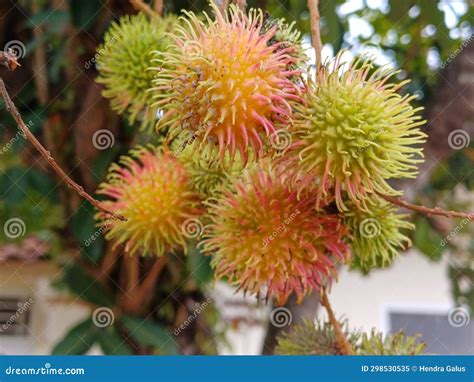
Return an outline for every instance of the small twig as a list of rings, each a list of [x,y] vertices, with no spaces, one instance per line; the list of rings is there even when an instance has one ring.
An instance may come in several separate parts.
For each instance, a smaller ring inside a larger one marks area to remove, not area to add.
[[[233,0],[234,3],[238,6],[241,11],[245,12],[247,8],[247,1],[245,0]]]
[[[101,205],[100,202],[95,199],[91,196],[78,184],[71,179],[57,163],[51,155],[49,151],[45,149],[42,145],[31,132],[24,122],[18,110],[9,95],[2,78],[0,76],[0,93],[5,103],[5,108],[13,117],[24,136],[29,140],[42,156],[59,176],[68,186],[70,188],[74,190],[83,198],[91,203],[94,207],[116,219],[125,220],[122,216],[118,216]]]
[[[229,4],[229,0],[214,0],[214,2],[216,5],[216,6],[222,15],[224,15],[226,12]]]
[[[308,0],[308,7],[310,15],[311,38],[313,49],[314,47],[316,58],[316,67],[321,66],[322,64],[322,47],[320,31],[320,23],[319,4],[319,0]]]
[[[161,13],[156,12],[147,4],[142,1],[144,0],[130,0],[131,5],[136,9],[136,10],[141,11],[148,15],[148,16],[153,18],[154,17],[160,16]]]
[[[347,339],[342,329],[340,324],[337,320],[332,309],[327,296],[326,292],[323,287],[321,290],[321,303],[325,308],[328,314],[329,320],[335,331],[339,349],[342,355],[353,355],[354,353],[352,346]]]
[[[379,194],[382,198],[391,203],[398,206],[421,213],[430,216],[434,215],[443,216],[450,218],[464,218],[470,221],[474,219],[474,212],[464,212],[450,211],[444,210],[438,207],[430,208],[424,206],[412,204],[400,198],[395,197],[381,194]]]
[[[155,0],[154,4],[154,8],[155,12],[159,14],[160,15],[164,14],[163,13],[164,4],[163,0]]]

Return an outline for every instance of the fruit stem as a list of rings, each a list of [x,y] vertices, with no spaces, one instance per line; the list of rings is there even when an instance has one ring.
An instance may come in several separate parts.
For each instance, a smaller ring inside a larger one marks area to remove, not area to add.
[[[320,31],[320,23],[319,4],[319,0],[308,0],[308,7],[310,14],[311,33],[311,37],[312,45],[315,51],[316,59],[316,67],[321,66],[322,64],[322,47]]]
[[[321,303],[325,308],[328,314],[329,320],[335,331],[338,345],[341,355],[353,355],[354,353],[352,346],[347,339],[342,329],[340,324],[337,320],[335,316],[329,301],[325,288],[321,288]]]

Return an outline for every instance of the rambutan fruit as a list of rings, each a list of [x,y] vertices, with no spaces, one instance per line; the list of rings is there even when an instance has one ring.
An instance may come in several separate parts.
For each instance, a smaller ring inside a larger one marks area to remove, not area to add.
[[[411,246],[411,240],[403,232],[403,230],[413,230],[415,225],[406,220],[408,214],[398,214],[395,206],[379,198],[372,198],[367,200],[364,209],[358,209],[355,204],[349,204],[350,208],[345,214],[344,222],[349,228],[352,238],[351,242],[352,264],[353,268],[359,268],[364,272],[368,272],[371,268],[378,267],[383,267],[389,265],[394,257],[398,255],[399,251]]]
[[[204,251],[212,256],[212,264],[216,270],[216,277],[223,278],[247,292],[260,296],[266,290],[265,297],[275,296],[279,304],[283,304],[293,291],[299,300],[307,293],[329,283],[336,272],[336,265],[348,257],[348,249],[343,240],[347,230],[338,217],[315,210],[315,196],[303,194],[298,198],[296,192],[289,189],[287,179],[266,166],[256,165],[244,173],[240,179],[217,198],[210,202],[209,212],[212,222],[206,229],[207,235],[203,243]]]
[[[169,127],[171,138],[182,136],[186,139],[195,139],[201,150],[211,146],[216,150],[210,150],[222,160],[228,152],[232,162],[237,152],[245,165],[251,150],[258,158],[262,153],[266,138],[281,126],[286,127],[292,112],[291,102],[299,99],[299,87],[289,79],[298,73],[287,68],[298,60],[291,55],[293,47],[282,48],[283,43],[268,44],[275,35],[276,26],[262,33],[263,18],[261,10],[251,10],[248,15],[232,5],[228,14],[222,15],[214,6],[215,20],[211,20],[205,13],[205,23],[191,12],[185,12],[181,25],[177,27],[172,36],[176,44],[166,52],[158,52],[155,60],[158,65],[155,86],[157,105],[166,112],[158,125]]]
[[[388,69],[380,68],[373,71],[370,62],[355,60],[344,72],[338,55],[332,68],[328,65],[321,67],[317,74],[317,83],[308,80],[305,96],[305,105],[295,105],[293,128],[294,132],[293,143],[287,154],[287,158],[294,163],[300,173],[313,176],[317,183],[318,205],[321,200],[334,197],[340,210],[346,210],[343,200],[348,198],[356,204],[375,193],[398,195],[402,193],[392,188],[387,180],[397,178],[414,178],[417,173],[417,164],[423,161],[422,148],[416,146],[425,142],[426,135],[418,128],[425,122],[417,114],[421,108],[413,108],[410,103],[414,97],[409,95],[401,96],[396,92],[407,82],[393,83],[388,81],[398,72]]]
[[[199,196],[194,190],[190,179],[184,166],[166,149],[146,148],[140,147],[131,151],[129,156],[122,157],[119,164],[112,164],[105,182],[100,185],[98,194],[104,195],[111,199],[102,202],[104,207],[110,211],[122,216],[125,220],[112,219],[101,211],[96,215],[101,225],[107,229],[106,239],[114,240],[117,244],[124,244],[126,252],[131,254],[142,253],[148,253],[160,256],[166,252],[181,249],[186,252],[186,235],[183,231],[183,225],[191,219],[197,219],[203,212]]]
[[[158,109],[152,106],[153,100],[151,93],[147,91],[153,86],[152,82],[155,72],[148,70],[152,64],[151,51],[165,51],[171,40],[166,34],[173,26],[176,21],[176,17],[168,16],[161,18],[155,17],[151,18],[142,13],[123,16],[118,23],[113,23],[104,36],[104,42],[97,50],[97,68],[99,72],[97,82],[105,85],[105,90],[101,93],[110,100],[112,107],[117,113],[127,115],[130,122],[141,121],[141,128],[151,128],[156,125]]]
[[[186,141],[180,143],[176,141],[173,151],[181,163],[183,163],[192,181],[193,185],[203,201],[211,197],[216,196],[219,191],[227,186],[237,177],[242,173],[243,167],[240,160],[236,160],[230,165],[223,165],[221,162],[201,151],[201,155],[196,155],[195,144]]]

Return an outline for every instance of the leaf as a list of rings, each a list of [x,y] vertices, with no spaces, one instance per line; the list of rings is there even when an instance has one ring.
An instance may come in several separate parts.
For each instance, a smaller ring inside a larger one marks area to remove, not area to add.
[[[73,24],[80,29],[88,29],[99,15],[101,10],[104,6],[104,0],[69,0],[69,7],[70,7]]]
[[[104,254],[104,239],[102,234],[99,229],[95,225],[94,212],[95,214],[94,208],[88,203],[84,202],[73,215],[72,220],[72,231],[81,249],[81,253],[87,260],[97,264],[101,259]]]
[[[321,15],[324,19],[325,23],[325,30],[328,41],[333,46],[335,51],[339,51],[342,45],[343,41],[344,31],[343,26],[339,19],[336,9],[337,3],[332,0],[326,0],[321,3],[320,9]]]
[[[72,263],[64,268],[63,282],[64,281],[70,291],[84,300],[95,305],[109,307],[113,307],[113,299],[99,283],[99,282],[90,275],[86,270],[76,263]]]
[[[133,353],[132,349],[128,345],[125,340],[120,334],[116,327],[113,326],[100,330],[98,337],[98,342],[102,350],[105,355],[132,355]]]
[[[177,354],[177,348],[172,334],[163,326],[150,320],[127,315],[124,315],[119,319],[129,332],[130,336],[141,345],[155,347],[161,354]]]
[[[72,328],[66,335],[54,348],[51,355],[81,355],[86,354],[88,350],[92,347],[96,340],[96,336],[98,328],[93,324],[91,317],[90,317]]]
[[[186,259],[187,261],[188,270],[191,276],[196,282],[198,286],[203,287],[213,279],[214,272],[211,266],[211,256],[205,256],[202,251],[199,250],[195,244],[189,249],[189,253]]]
[[[416,247],[431,259],[431,260],[436,261],[440,259],[443,252],[444,248],[441,244],[443,239],[439,233],[432,228],[428,221],[425,217],[419,217],[416,222],[416,227],[414,239],[414,246]]]

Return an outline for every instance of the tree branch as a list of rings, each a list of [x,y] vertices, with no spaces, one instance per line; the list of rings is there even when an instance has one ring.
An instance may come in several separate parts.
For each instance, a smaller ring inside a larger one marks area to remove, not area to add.
[[[308,7],[310,14],[311,37],[312,45],[315,51],[316,57],[316,67],[321,66],[322,64],[322,46],[320,32],[320,16],[318,6],[319,8],[319,0],[308,0]]]
[[[136,10],[141,11],[148,15],[149,17],[153,17],[160,16],[161,12],[160,13],[156,12],[147,4],[142,1],[144,0],[130,0],[131,5],[136,9]],[[156,0],[159,2],[162,0]],[[162,9],[162,5],[161,3],[161,7]]]
[[[154,8],[155,12],[159,14],[160,15],[164,14],[163,13],[164,4],[163,0],[155,0],[154,4]]]
[[[328,314],[329,320],[335,331],[339,349],[342,355],[353,355],[354,353],[352,346],[347,339],[340,325],[335,316],[328,299],[325,288],[321,288],[321,303],[325,308]]]
[[[400,198],[395,197],[381,194],[379,194],[382,198],[391,203],[398,206],[430,216],[434,215],[443,216],[450,218],[464,218],[470,221],[474,219],[474,212],[464,212],[450,211],[444,210],[438,207],[430,208],[424,206],[412,204]]]
[[[80,196],[92,204],[94,207],[116,219],[125,220],[123,217],[115,214],[104,207],[95,199],[91,196],[78,184],[71,179],[57,163],[51,155],[49,151],[45,149],[42,145],[31,132],[24,122],[17,108],[11,99],[6,88],[2,78],[0,76],[0,93],[5,103],[5,108],[12,116],[23,134],[33,145],[37,150],[64,182]]]

